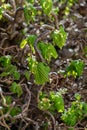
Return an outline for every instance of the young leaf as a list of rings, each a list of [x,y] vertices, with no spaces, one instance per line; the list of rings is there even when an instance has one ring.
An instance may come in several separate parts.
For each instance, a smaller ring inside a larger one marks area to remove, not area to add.
[[[27,2],[33,4],[34,2],[34,0],[27,0]]]
[[[76,100],[77,101],[73,101],[71,104],[71,107],[66,111],[65,109],[64,113],[62,113],[61,119],[69,126],[73,126],[79,121],[85,118],[83,117],[86,116],[87,116],[87,104],[85,102],[81,102],[80,100],[81,96],[79,94],[75,94]]]
[[[27,25],[28,23],[29,25],[30,21],[34,21],[34,18],[36,14],[36,10],[33,5],[29,3],[30,4],[27,4],[24,8],[24,14]]]
[[[80,101],[79,100],[81,99],[81,95],[77,93],[75,95],[76,100]]]
[[[59,112],[63,112],[64,110],[64,101],[62,96],[58,91],[57,93],[51,92],[50,95],[50,99],[52,103],[53,101],[54,106],[53,106],[55,109],[56,110]]]
[[[23,49],[27,43],[27,39],[23,39],[20,45],[20,48]]]
[[[55,30],[53,33],[52,38],[53,36],[53,41],[54,45],[57,45],[61,50],[62,48],[65,44],[67,36],[67,33],[65,32],[63,27],[61,25],[59,30]]]
[[[33,53],[35,53],[34,47],[34,43],[37,37],[34,35],[28,35],[27,38],[27,42],[29,46],[30,46]]]
[[[10,88],[10,90],[14,93],[18,95],[16,96],[20,97],[22,94],[23,93],[22,88],[19,83],[18,85],[16,82],[13,82]]]
[[[62,119],[66,124],[66,125],[70,126],[74,126],[76,124],[77,120],[77,118],[73,110],[72,112],[70,108],[67,112],[66,109],[62,115],[61,119],[62,117]]]
[[[0,58],[0,62],[3,67],[7,67],[7,66],[11,65],[11,61],[12,57],[9,55],[5,55],[7,56],[1,56]]]
[[[34,43],[37,37],[35,36],[37,35],[29,35],[28,34],[27,39],[28,44],[34,46]]]
[[[14,107],[14,109],[13,107],[10,113],[11,116],[15,116],[19,114],[21,111],[22,110],[18,107]]]
[[[3,10],[1,6],[0,9],[0,21],[2,19],[3,15],[2,14]]]
[[[49,43],[50,44],[43,43],[45,42],[40,42],[38,45],[39,48],[43,57],[48,61],[50,61],[52,57],[56,59],[58,56],[57,52],[56,51],[56,50],[53,45]]]
[[[16,69],[13,74],[15,80],[19,80],[20,78],[20,74]]]
[[[30,77],[30,72],[26,70],[24,73],[25,76],[28,81]]]
[[[40,0],[41,5],[45,14],[47,14],[47,15],[51,12],[53,3],[52,0]]]
[[[49,99],[44,97],[43,99],[42,97],[42,99],[38,104],[39,109],[44,110],[48,110],[50,107],[51,106],[50,101]]]
[[[34,73],[35,79],[36,84],[43,84],[48,81],[49,81],[49,79],[48,75],[50,71],[50,70],[49,66],[45,65],[45,64],[41,62],[37,64],[36,68]]]
[[[69,76],[74,76],[76,79],[76,77],[80,77],[82,74],[84,66],[84,64],[82,60],[73,60],[75,61],[71,61],[70,65],[66,68],[66,75]]]
[[[4,73],[3,71],[0,75],[1,77],[5,77],[9,75],[11,75],[16,79],[14,80],[19,80],[20,78],[20,74],[17,70],[17,67],[11,64],[12,65],[10,65],[6,67],[5,68]]]
[[[34,56],[30,57],[27,58],[29,70],[33,73],[35,72],[35,68],[37,64],[37,62]]]

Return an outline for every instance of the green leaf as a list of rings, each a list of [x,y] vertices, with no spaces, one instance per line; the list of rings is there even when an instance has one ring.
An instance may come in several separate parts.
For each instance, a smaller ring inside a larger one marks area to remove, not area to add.
[[[49,99],[44,97],[43,99],[42,97],[42,99],[38,104],[39,109],[44,110],[48,110],[49,109],[51,104],[50,105],[50,100]]]
[[[77,93],[75,95],[76,100],[80,101],[79,100],[81,99],[81,95]]]
[[[15,80],[19,80],[20,78],[20,74],[16,69],[13,74],[13,75],[15,79]]]
[[[10,88],[10,89],[13,93],[17,94],[18,98],[19,97],[23,94],[22,87],[21,88],[20,84],[18,84],[15,82],[13,82]]]
[[[21,111],[22,110],[18,107],[14,107],[14,109],[13,107],[10,113],[10,114],[12,117],[18,115]]]
[[[62,119],[66,124],[66,125],[70,126],[74,126],[76,124],[77,120],[77,118],[73,110],[72,112],[70,108],[67,112],[66,109],[62,115],[61,119],[62,117]]]
[[[50,61],[52,57],[56,59],[58,56],[57,52],[56,51],[56,50],[53,45],[49,43],[47,44],[43,42],[40,42],[38,45],[39,48],[43,57],[48,61],[50,62]]]
[[[84,68],[84,64],[82,60],[73,60],[75,61],[71,61],[70,65],[66,68],[66,72],[65,72],[67,76],[74,76],[76,79],[76,77],[80,77],[82,74]]]
[[[50,93],[50,97],[51,103],[52,101],[54,105],[53,106],[55,109],[56,110],[59,112],[63,112],[64,110],[64,101],[62,95],[58,92],[56,93],[52,92]]]
[[[24,73],[25,76],[28,81],[30,78],[30,72],[26,70]]]
[[[35,68],[37,64],[37,62],[34,56],[30,57],[27,58],[29,70],[33,73],[35,72]]]
[[[49,81],[49,79],[48,75],[50,71],[50,70],[49,66],[45,65],[45,64],[41,62],[39,63],[38,63],[35,69],[34,75],[35,77],[35,83],[38,84],[45,84],[45,82]]]
[[[7,67],[7,66],[11,65],[11,61],[12,57],[9,55],[5,55],[7,56],[1,56],[0,58],[0,62],[3,67]]]
[[[23,39],[20,45],[21,46],[19,47],[23,49],[27,43],[27,39]]]
[[[2,72],[0,75],[0,77],[5,77],[11,74],[8,72]]]
[[[16,79],[14,80],[19,80],[20,78],[20,74],[17,70],[17,67],[11,64],[12,65],[7,66],[9,65],[6,66],[4,72],[3,71],[0,75],[1,77],[5,77],[11,75]]]
[[[33,4],[35,0],[27,0],[27,2]]]
[[[35,36],[37,35],[28,35],[27,38],[28,44],[34,46],[34,43],[37,37]]]
[[[47,15],[51,12],[53,4],[52,0],[40,0],[41,5],[45,14],[47,14]]]
[[[29,25],[30,21],[34,21],[34,18],[36,14],[36,10],[34,6],[33,5],[29,3],[30,4],[27,4],[24,8],[24,14],[27,25],[28,23]]]
[[[34,43],[37,37],[34,35],[28,35],[27,38],[27,42],[29,46],[30,46],[33,53],[34,55],[35,52],[34,47]]]
[[[83,116],[84,114],[87,118],[87,103],[83,102],[82,101],[83,109],[82,107]]]
[[[82,120],[83,118],[84,120],[85,115],[87,118],[87,103],[83,102],[80,102],[80,100],[81,96],[79,94],[75,94],[76,100],[77,101],[73,101],[71,104],[71,106],[72,107],[68,108],[67,112],[66,110],[64,110],[64,114],[63,112],[61,118],[68,126],[74,126],[77,122]]]
[[[2,19],[3,15],[2,16],[3,9],[4,8],[0,7],[0,21]]]
[[[61,25],[59,30],[55,30],[53,33],[52,38],[53,36],[53,41],[54,45],[57,45],[61,50],[62,48],[65,44],[67,36],[67,33],[65,32],[63,27]]]
[[[48,98],[46,93],[42,92],[41,92],[39,96],[38,108],[42,110],[48,110],[49,109],[51,104],[50,105],[50,101],[49,98]]]

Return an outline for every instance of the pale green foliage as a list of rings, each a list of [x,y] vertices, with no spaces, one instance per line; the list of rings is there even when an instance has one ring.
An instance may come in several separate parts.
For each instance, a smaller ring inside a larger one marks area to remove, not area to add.
[[[23,39],[20,45],[20,48],[23,49],[27,43],[27,38],[26,38],[24,39]]]
[[[48,15],[51,11],[52,9],[53,4],[52,0],[40,0],[40,3],[43,9],[44,13]]]
[[[28,59],[28,65],[30,70],[34,75],[36,85],[37,84],[44,84],[45,82],[49,81],[49,77],[48,77],[50,70],[49,66],[48,66],[45,64],[41,62],[37,62],[34,57],[28,57],[27,61]]]
[[[3,16],[2,15],[3,10],[0,6],[0,20],[1,20]]]
[[[66,8],[65,8],[64,12],[66,16],[69,15],[71,7],[79,0],[68,0],[66,4]],[[65,0],[64,2],[66,2]]]
[[[32,4],[28,3],[27,4],[26,6],[25,4],[24,10],[24,14],[27,25],[28,23],[29,25],[30,21],[34,21],[35,16],[36,14],[36,10]]]
[[[38,62],[32,57],[33,58],[29,57],[28,60],[28,65],[30,70],[34,75],[36,85],[37,84],[43,84],[48,81],[49,81],[49,77],[48,77],[50,70],[49,66],[48,66],[45,64],[41,62]]]
[[[33,4],[35,0],[27,0],[28,3],[32,3]]]
[[[80,101],[81,97],[81,95],[77,94],[75,94],[75,96],[76,100],[72,102],[70,109],[69,107],[68,110],[64,110],[64,112],[61,117],[62,120],[69,126],[73,126],[79,121],[83,119],[84,119],[85,116],[87,116],[87,103],[83,102]]]
[[[24,48],[27,43],[31,49],[34,54],[35,52],[34,47],[34,43],[37,37],[34,35],[27,35],[25,39],[23,39],[20,45],[20,48],[24,49],[22,48]]]
[[[51,61],[51,57],[56,58],[58,57],[58,55],[56,51],[56,50],[52,44],[48,43],[40,42],[38,45],[39,48],[43,57],[48,61],[50,62]]]
[[[3,13],[6,9],[10,9],[11,7],[9,3],[4,4],[6,3],[4,3],[5,1],[4,0],[2,1],[3,3],[1,6],[0,9],[0,19],[1,21],[3,17]]]
[[[56,45],[61,49],[62,49],[62,48],[65,44],[67,36],[67,34],[64,30],[64,29],[61,25],[59,30],[55,30],[52,35],[53,39],[53,44]]]
[[[40,98],[39,96],[40,100],[38,104],[38,107],[42,110],[48,110],[53,113],[56,111],[61,113],[62,112],[64,111],[64,102],[62,94],[59,92],[52,92],[54,91],[50,92],[49,94],[40,93]]]
[[[49,96],[51,103],[54,105],[52,107],[54,107],[56,111],[57,110],[59,112],[63,112],[64,110],[64,102],[63,97],[60,92],[55,92],[57,93],[51,92],[50,93],[50,98]],[[51,109],[53,108],[49,108]]]
[[[70,66],[67,66],[65,74],[65,76],[72,76],[76,78],[76,77],[80,77],[82,74],[84,68],[84,64],[82,60],[73,60],[75,61],[70,61],[72,62],[68,65]]]
[[[25,76],[28,81],[30,78],[30,72],[26,70],[24,73]]]
[[[49,79],[48,75],[50,71],[49,65],[48,67],[46,64],[45,64],[41,62],[40,62],[36,65],[34,73],[35,79],[35,83],[38,84],[43,84],[48,81],[49,81]]]
[[[29,57],[27,58],[29,70],[33,73],[35,72],[35,70],[37,63],[36,59],[33,55],[32,57]]]
[[[49,75],[48,77],[50,69],[47,69],[50,67],[46,65],[46,63],[45,64],[40,62],[38,62],[38,55],[35,48],[35,41],[39,38],[35,35],[26,35],[25,39],[23,39],[20,45],[21,48],[24,48],[26,44],[28,44],[30,48],[30,51],[27,56],[28,56],[27,61],[28,59],[28,63],[29,71],[34,74],[35,79],[35,83],[38,84],[44,84],[44,83],[49,81]],[[43,42],[42,40],[36,45],[39,50],[40,51],[42,56],[46,61],[47,62],[50,63],[51,59],[51,58],[55,58],[55,60],[58,56],[58,55],[54,46],[57,45],[61,50],[64,45],[66,40],[67,35],[62,26],[61,25],[59,30],[54,30],[54,32],[52,31],[50,36],[51,40],[52,38],[53,44],[51,43]],[[36,13],[37,13],[32,3],[34,2],[32,1],[26,1],[28,2],[24,7],[24,11],[25,19],[28,25],[33,19],[31,18],[35,18]],[[41,1],[37,3],[40,4],[44,13],[47,15],[48,15],[53,11],[52,7],[53,9],[53,4],[52,0],[41,0]],[[56,12],[57,14],[57,11]]]

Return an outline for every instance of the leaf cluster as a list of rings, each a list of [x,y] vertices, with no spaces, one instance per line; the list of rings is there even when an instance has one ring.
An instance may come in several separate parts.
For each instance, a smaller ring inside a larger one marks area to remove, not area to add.
[[[62,114],[61,119],[69,126],[75,126],[75,124],[79,121],[80,121],[86,117],[87,115],[87,103],[79,101],[81,100],[81,95],[80,95],[76,93],[75,96],[76,100],[72,102],[70,109],[69,107],[67,111],[66,108]]]
[[[11,63],[11,61],[12,57],[9,55],[4,55],[6,56],[1,56],[0,59],[0,63],[3,68],[4,71],[0,74],[1,77],[12,76],[14,76],[12,77],[16,80],[19,80],[20,78],[20,73],[18,71],[16,66]]]
[[[74,60],[70,62],[72,63],[68,64],[70,65],[66,67],[65,77],[66,76],[72,76],[76,78],[76,77],[80,77],[82,75],[84,67],[84,64],[82,60]]]
[[[60,112],[60,113],[64,111],[64,102],[62,94],[59,92],[53,92],[53,91],[49,93],[49,97],[46,93],[40,93],[39,101],[38,106],[41,110],[47,110],[53,113],[55,113],[55,111]]]

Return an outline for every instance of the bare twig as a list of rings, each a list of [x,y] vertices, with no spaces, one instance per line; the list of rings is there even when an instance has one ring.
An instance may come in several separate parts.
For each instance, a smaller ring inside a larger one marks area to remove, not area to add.
[[[12,5],[14,11],[16,11],[16,5],[15,0],[9,0],[11,5]]]
[[[10,21],[10,22],[14,22],[14,18],[5,12],[2,13],[3,17],[4,17]]]
[[[52,12],[51,15],[54,17],[56,29],[60,30],[59,29],[59,25],[58,18],[56,14]]]
[[[54,117],[49,111],[45,111],[43,112],[47,114],[51,117],[53,124],[53,130],[56,130],[56,122]]]

